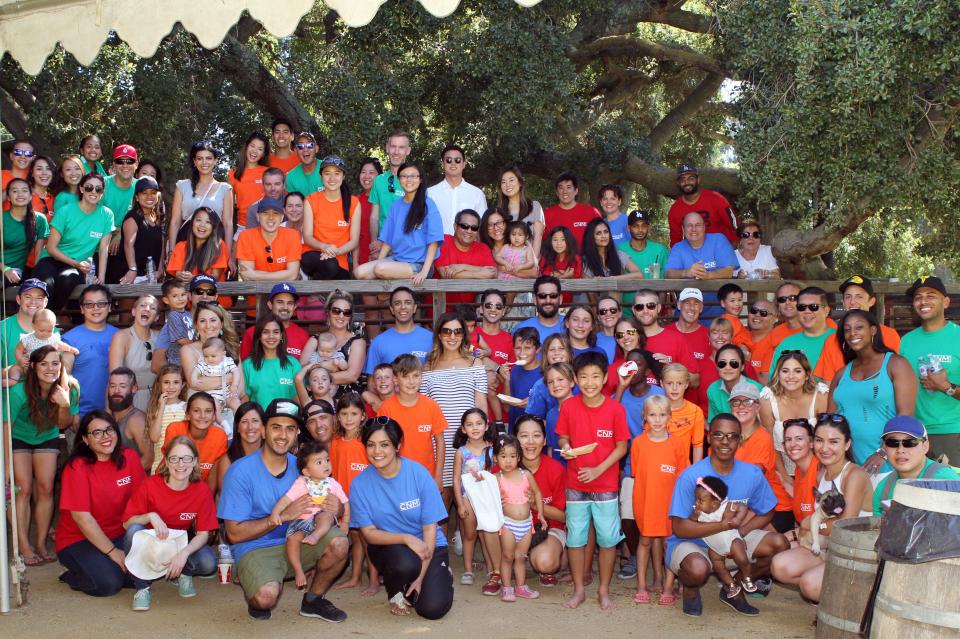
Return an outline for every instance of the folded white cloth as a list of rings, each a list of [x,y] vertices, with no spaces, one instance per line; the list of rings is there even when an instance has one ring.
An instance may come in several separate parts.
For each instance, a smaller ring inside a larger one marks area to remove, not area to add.
[[[462,475],[462,482],[467,496],[470,501],[477,519],[477,527],[479,531],[494,532],[499,532],[504,524],[504,517],[499,486],[496,476],[485,470],[479,473],[483,479],[479,481],[470,473]]]

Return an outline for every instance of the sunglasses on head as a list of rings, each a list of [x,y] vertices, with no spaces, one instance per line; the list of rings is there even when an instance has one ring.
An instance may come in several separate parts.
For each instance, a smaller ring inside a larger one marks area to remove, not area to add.
[[[823,305],[819,303],[811,303],[807,304],[799,303],[797,305],[797,310],[803,312],[809,310],[813,312],[819,311]]]
[[[637,329],[631,328],[623,331],[617,331],[614,335],[616,339],[621,339],[628,335],[633,336],[637,335]]]
[[[458,223],[457,226],[461,229],[465,231],[469,231],[474,232],[479,231],[480,225],[472,225],[464,223]]]
[[[648,310],[654,310],[658,307],[659,303],[651,302],[647,302],[645,303],[637,303],[633,305],[634,310],[640,311],[645,308]]]
[[[485,309],[492,310],[501,310],[504,308],[504,304],[500,303],[484,303],[483,306]]]
[[[719,369],[723,369],[729,366],[732,369],[737,369],[741,366],[741,362],[737,360],[719,360],[715,363]]]
[[[103,193],[105,188],[101,186],[89,185],[84,185],[83,191],[87,193]]]
[[[837,423],[842,423],[847,420],[842,414],[836,413],[820,413],[817,417],[818,423],[822,422]]]
[[[348,308],[335,307],[331,307],[330,313],[334,315],[339,315],[349,317],[352,315],[352,309]]]
[[[903,439],[899,439],[895,437],[884,437],[882,440],[884,447],[896,449],[901,447],[906,448],[915,448],[927,439],[923,438],[912,437]]]
[[[208,140],[201,140],[203,141],[198,141],[193,144],[193,148],[197,150],[202,149],[213,146],[212,141]]]
[[[761,234],[759,231],[749,232],[745,231],[740,233],[740,237],[744,239],[752,238],[757,239],[761,238]]]
[[[787,296],[778,296],[776,299],[779,304],[783,304],[789,302],[796,302],[798,298],[798,295],[789,295]]]
[[[612,315],[619,313],[620,309],[615,307],[613,308],[600,308],[597,312],[599,316]]]
[[[771,313],[770,311],[756,306],[752,306],[748,308],[748,313],[752,315],[759,315],[762,317],[768,317]]]

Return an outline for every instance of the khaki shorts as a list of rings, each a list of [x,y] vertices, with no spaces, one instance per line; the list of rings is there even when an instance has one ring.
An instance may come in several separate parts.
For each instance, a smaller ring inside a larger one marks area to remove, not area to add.
[[[566,548],[567,534],[565,529],[553,528],[548,528],[547,534],[557,539],[561,544],[563,548]]]
[[[633,497],[634,477],[625,476],[622,481],[619,497],[620,516],[622,520],[626,519],[631,520],[635,519],[633,508]]]
[[[681,564],[686,557],[693,553],[699,554],[712,566],[708,553],[708,548],[689,541],[685,541],[678,544],[674,549],[669,559],[668,567],[674,574],[678,574],[680,569]],[[755,550],[767,534],[778,534],[760,530],[753,530],[747,534],[744,539],[749,559],[753,560]],[[728,569],[735,569],[736,565],[732,558],[728,558],[726,562]]]
[[[294,571],[287,560],[285,543],[253,550],[242,556],[236,567],[238,577],[246,598],[251,599],[263,585],[273,582],[281,583],[286,579],[293,579]],[[301,564],[305,572],[314,567],[332,540],[346,534],[337,527],[333,527],[316,545],[300,544]]]

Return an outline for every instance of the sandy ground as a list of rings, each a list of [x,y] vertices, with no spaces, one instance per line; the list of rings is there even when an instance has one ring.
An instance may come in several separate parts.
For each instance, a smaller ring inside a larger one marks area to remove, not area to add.
[[[138,613],[130,611],[132,591],[126,590],[111,598],[94,598],[75,593],[56,579],[62,569],[57,563],[27,570],[30,584],[28,605],[0,618],[0,631],[4,637],[40,637],[47,639],[90,637],[245,637],[306,637],[333,631],[343,637],[356,636],[384,637],[389,636],[503,638],[551,637],[632,636],[693,639],[744,637],[791,639],[814,637],[815,608],[802,602],[796,592],[777,586],[766,600],[750,599],[762,612],[755,618],[740,616],[719,602],[717,582],[711,581],[703,591],[704,615],[697,619],[683,616],[679,604],[670,607],[640,606],[630,601],[636,583],[614,580],[613,590],[618,606],[614,611],[602,613],[595,602],[596,586],[588,588],[589,600],[575,612],[563,609],[560,604],[570,587],[540,588],[535,578],[529,583],[543,593],[539,600],[502,603],[498,598],[481,595],[479,584],[467,588],[456,583],[455,606],[441,621],[428,621],[418,617],[397,618],[390,616],[383,589],[374,599],[361,597],[358,590],[330,592],[330,599],[349,614],[348,620],[335,628],[323,621],[298,616],[301,596],[289,584],[271,621],[254,621],[248,617],[239,586],[219,584],[216,580],[197,580],[198,596],[192,599],[179,599],[175,585],[156,583],[153,587],[153,605],[151,611]]]

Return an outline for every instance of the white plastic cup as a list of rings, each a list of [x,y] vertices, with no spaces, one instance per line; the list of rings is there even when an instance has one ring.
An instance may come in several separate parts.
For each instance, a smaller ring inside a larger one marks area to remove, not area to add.
[[[232,581],[232,571],[233,563],[218,563],[218,570],[219,582],[222,584],[230,584]]]

